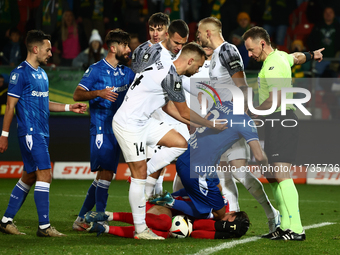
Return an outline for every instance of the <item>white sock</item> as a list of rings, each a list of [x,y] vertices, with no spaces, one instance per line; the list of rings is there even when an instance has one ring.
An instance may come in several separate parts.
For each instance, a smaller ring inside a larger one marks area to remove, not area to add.
[[[113,221],[114,220],[113,216],[113,212],[111,212],[105,211],[105,214],[109,216],[107,220],[108,221]]]
[[[218,175],[220,179],[220,183],[222,187],[222,193],[224,197],[228,200],[229,207],[229,211],[233,211],[238,212],[240,211],[238,200],[238,190],[235,182],[232,176],[232,172],[226,171],[228,172],[218,172]],[[224,182],[223,180],[224,177]]]
[[[78,216],[76,220],[78,222],[83,222],[84,220],[84,219]]]
[[[46,229],[51,226],[50,225],[48,222],[48,224],[40,225],[39,226],[40,229]]]
[[[145,230],[147,226],[145,221],[146,211],[146,204],[145,189],[146,179],[140,179],[132,178],[131,176],[131,182],[129,192],[129,201],[131,208],[136,233],[140,233],[144,231]]]
[[[163,184],[164,176],[162,175],[160,176],[159,176],[156,182],[156,184],[154,189],[154,193],[155,195],[159,195],[162,194],[163,190]]]
[[[105,231],[105,233],[109,233],[109,226],[108,225],[104,225]]]
[[[247,171],[241,171],[240,169],[236,169],[236,170],[237,171],[233,172],[233,176],[240,182],[241,182],[254,198],[260,203],[264,210],[268,219],[274,218],[276,215],[276,210],[272,205],[269,200],[265,192],[261,183],[251,172]]]
[[[153,194],[154,189],[157,181],[158,180],[150,176],[148,176],[146,180],[145,188],[146,198],[150,198]]]
[[[180,178],[176,172],[175,178],[174,176],[173,187],[173,192],[175,192],[185,187],[183,185]]]
[[[2,221],[1,219],[2,223],[7,223],[9,221],[13,222],[13,218],[11,218],[3,216]]]
[[[161,147],[163,148],[156,153],[155,153],[147,163],[147,173],[148,177],[151,174],[168,165],[187,150],[187,148],[183,148],[173,147],[170,148],[166,147]]]

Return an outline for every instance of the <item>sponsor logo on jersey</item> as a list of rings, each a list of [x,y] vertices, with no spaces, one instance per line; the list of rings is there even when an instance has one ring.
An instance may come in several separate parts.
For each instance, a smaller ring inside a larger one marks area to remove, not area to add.
[[[18,73],[14,73],[11,75],[10,82],[8,83],[13,84],[17,84],[19,76],[19,74]]]
[[[129,85],[128,84],[118,87],[114,87],[113,92],[121,92],[127,90],[129,87]]]
[[[161,62],[162,61],[158,61],[156,62],[155,63],[158,70],[159,70],[164,68]]]
[[[114,72],[114,76],[118,76],[120,74],[118,72]]]
[[[274,66],[273,66],[268,69],[269,70],[273,70],[274,68]]]
[[[85,72],[83,76],[86,77],[88,77],[90,74],[92,70],[92,67],[89,67]]]
[[[146,62],[148,61],[151,55],[152,54],[146,53],[145,53],[143,57],[143,61]]]
[[[32,91],[31,95],[37,97],[48,97],[49,93],[49,91],[45,92],[37,91]]]
[[[174,91],[181,91],[182,86],[182,82],[178,81],[176,81],[174,85]]]
[[[38,79],[42,79],[42,75],[41,74],[37,74]]]

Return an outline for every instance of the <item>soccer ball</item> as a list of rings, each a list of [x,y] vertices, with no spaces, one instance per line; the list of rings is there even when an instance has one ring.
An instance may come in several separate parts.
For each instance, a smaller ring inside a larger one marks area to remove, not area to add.
[[[172,225],[170,229],[170,231],[171,237],[178,238],[184,238],[189,237],[193,229],[192,222],[187,216],[183,215],[177,215],[179,216],[174,216],[172,219]]]

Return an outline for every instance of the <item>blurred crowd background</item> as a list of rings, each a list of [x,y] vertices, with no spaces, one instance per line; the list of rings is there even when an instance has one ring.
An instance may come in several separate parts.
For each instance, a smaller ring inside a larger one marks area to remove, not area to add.
[[[257,63],[249,58],[241,37],[246,30],[255,25],[264,27],[269,33],[274,47],[287,52],[304,51],[314,50],[325,47],[323,52],[325,60],[320,63],[311,63],[292,67],[293,78],[314,77],[331,78],[310,87],[310,84],[300,85],[312,90],[315,98],[314,104],[321,104],[328,113],[321,118],[340,119],[340,65],[340,1],[336,0],[0,0],[0,65],[15,67],[26,58],[26,51],[24,41],[27,31],[34,29],[40,29],[52,36],[52,57],[49,64],[54,67],[73,67],[85,70],[88,66],[106,56],[106,47],[104,40],[106,34],[110,29],[120,28],[130,33],[131,37],[130,47],[132,51],[141,43],[149,39],[147,20],[153,13],[160,12],[168,13],[171,20],[182,19],[187,22],[190,30],[189,42],[194,40],[198,22],[203,18],[213,16],[221,20],[223,27],[223,35],[225,40],[237,46],[244,61],[245,69],[248,73],[257,73],[261,68],[262,63]],[[9,75],[0,71],[0,106],[6,99],[5,87]]]

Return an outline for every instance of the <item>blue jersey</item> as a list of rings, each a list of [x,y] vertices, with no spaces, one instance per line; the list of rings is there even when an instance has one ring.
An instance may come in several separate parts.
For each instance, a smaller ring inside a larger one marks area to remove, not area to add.
[[[119,94],[115,102],[110,101],[99,97],[89,100],[91,118],[90,133],[91,135],[102,134],[113,134],[112,127],[112,120],[114,115],[122,103],[126,93],[130,85],[133,81],[135,75],[131,69],[123,65],[119,65],[115,68],[104,59],[103,59],[88,68],[84,74],[82,79],[78,85],[89,91],[100,90],[115,86],[113,91]]]
[[[11,72],[8,90],[8,95],[19,99],[16,105],[16,112],[18,124],[18,136],[38,134],[48,137],[49,135],[49,83],[48,78],[44,70],[40,66],[36,69],[26,61],[24,61],[15,69]]]
[[[229,100],[220,104],[218,104],[211,109],[209,119],[228,119],[228,128],[222,131],[206,128],[202,128],[196,131],[196,133],[192,136],[188,142],[189,144],[189,149],[184,154],[179,157],[179,160],[190,161],[190,165],[191,171],[198,172],[209,172],[210,166],[216,167],[222,154],[232,146],[235,142],[244,137],[247,143],[254,140],[259,140],[257,130],[255,124],[247,114],[239,115],[233,115],[233,105]]]

